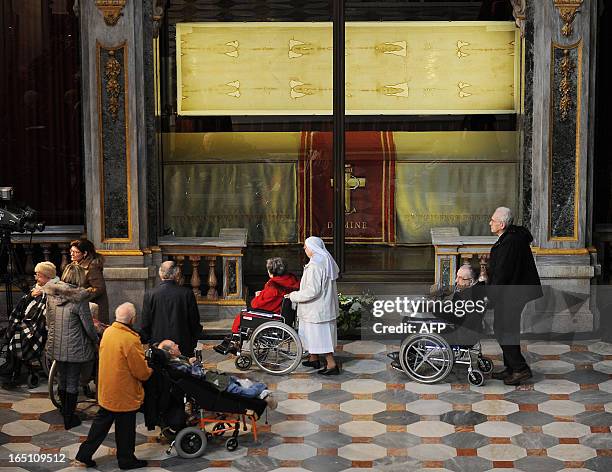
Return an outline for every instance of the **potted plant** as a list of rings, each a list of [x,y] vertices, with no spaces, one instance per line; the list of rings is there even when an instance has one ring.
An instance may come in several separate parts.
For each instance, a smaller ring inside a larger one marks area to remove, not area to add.
[[[365,292],[359,295],[344,295],[341,293],[338,294],[339,306],[339,316],[337,320],[337,326],[339,334],[343,337],[357,335],[361,326],[362,316],[370,314],[372,310],[375,298],[370,294]]]

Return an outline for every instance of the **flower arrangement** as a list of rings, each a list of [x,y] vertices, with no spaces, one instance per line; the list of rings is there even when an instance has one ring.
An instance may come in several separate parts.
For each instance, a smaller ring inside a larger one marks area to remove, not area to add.
[[[368,293],[365,292],[359,295],[345,295],[338,293],[339,307],[340,310],[337,325],[339,332],[344,333],[348,333],[361,327],[362,316],[372,312],[375,297]]]

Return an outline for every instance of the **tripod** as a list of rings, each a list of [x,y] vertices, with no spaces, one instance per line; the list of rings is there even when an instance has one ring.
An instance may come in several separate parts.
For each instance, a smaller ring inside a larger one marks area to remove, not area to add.
[[[23,269],[10,238],[11,232],[8,230],[1,230],[0,237],[0,264],[4,259],[6,262],[6,269],[4,273],[0,272],[0,279],[4,285],[7,311],[7,321],[13,310],[13,299],[12,288],[13,286],[23,291],[23,287],[16,282],[21,279],[23,283]]]

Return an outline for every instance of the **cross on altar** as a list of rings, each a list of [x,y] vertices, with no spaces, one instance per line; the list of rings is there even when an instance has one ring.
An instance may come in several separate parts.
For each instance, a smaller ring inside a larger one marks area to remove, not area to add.
[[[345,214],[349,214],[357,212],[355,208],[351,208],[351,191],[355,190],[359,188],[364,188],[366,185],[366,179],[364,178],[355,177],[353,174],[353,168],[351,164],[345,164],[345,176],[344,180],[345,202]],[[334,180],[330,178],[331,182],[331,186],[333,187]]]

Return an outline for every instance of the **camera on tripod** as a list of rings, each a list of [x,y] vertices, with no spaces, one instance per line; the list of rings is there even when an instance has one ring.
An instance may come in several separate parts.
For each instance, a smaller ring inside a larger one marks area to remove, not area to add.
[[[19,204],[13,201],[13,187],[0,187],[0,232],[26,232],[43,231],[45,227],[44,222],[38,221],[38,212],[25,204]]]

